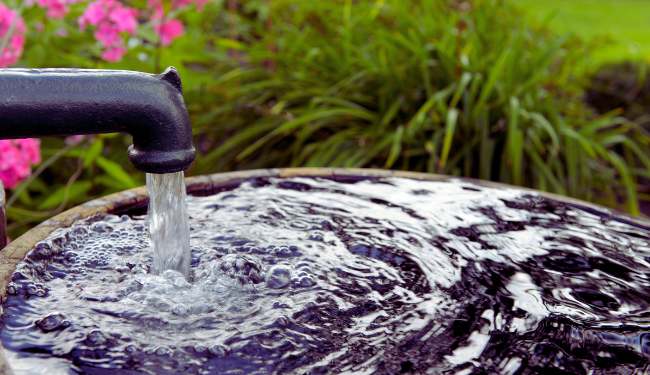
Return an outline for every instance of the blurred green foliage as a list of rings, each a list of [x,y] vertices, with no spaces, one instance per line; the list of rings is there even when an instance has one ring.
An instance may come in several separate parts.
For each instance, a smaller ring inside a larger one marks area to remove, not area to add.
[[[544,22],[556,32],[565,34],[570,33],[593,40],[598,40],[603,44],[589,56],[592,67],[606,63],[619,62],[623,60],[629,60],[650,62],[650,2],[645,0],[508,0],[513,4],[525,10],[526,15],[532,22]]]
[[[517,11],[499,0],[465,2],[461,1],[424,0],[420,1],[309,2],[298,5],[290,1],[274,1],[266,22],[254,21],[237,58],[225,61],[231,64],[207,88],[219,99],[207,103],[197,124],[199,130],[208,124],[220,124],[205,155],[198,160],[196,170],[202,173],[212,170],[289,165],[397,168],[475,177],[517,184],[602,202],[614,206],[624,197],[628,211],[638,213],[635,178],[649,170],[648,135],[635,124],[612,114],[597,116],[582,103],[582,79],[575,74],[589,55],[589,45],[527,25]]]
[[[528,24],[518,10],[501,0],[366,0],[300,1],[229,0],[212,2],[203,12],[187,12],[178,16],[186,22],[186,35],[164,49],[155,43],[152,35],[144,35],[132,44],[125,60],[114,65],[100,61],[93,38],[68,22],[43,19],[44,31],[29,38],[22,65],[35,67],[58,66],[123,69],[159,72],[168,64],[179,68],[194,127],[199,155],[189,174],[201,174],[240,169],[290,166],[371,167],[417,170],[500,181],[582,198],[639,213],[636,179],[650,176],[650,136],[635,123],[618,116],[616,111],[598,116],[583,104],[583,64],[589,57],[590,45]],[[143,175],[130,165],[126,156],[127,136],[99,135],[71,147],[54,138],[43,142],[44,163],[34,176],[15,191],[8,213],[14,235],[68,206],[143,183]],[[37,8],[24,17],[44,17]],[[60,36],[63,27],[68,36]]]

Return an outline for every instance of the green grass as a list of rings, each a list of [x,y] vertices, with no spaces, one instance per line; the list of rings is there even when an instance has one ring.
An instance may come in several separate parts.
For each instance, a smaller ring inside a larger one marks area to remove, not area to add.
[[[639,60],[650,62],[650,1],[642,0],[509,0],[527,12],[530,17],[538,21],[548,21],[551,28],[559,33],[571,33],[588,40],[594,40],[604,43],[594,52],[594,64],[624,60]]]

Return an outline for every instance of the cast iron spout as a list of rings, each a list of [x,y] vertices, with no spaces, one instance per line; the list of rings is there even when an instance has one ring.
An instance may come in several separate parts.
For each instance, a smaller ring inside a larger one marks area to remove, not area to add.
[[[186,169],[194,159],[195,151],[192,142],[191,126],[183,98],[180,78],[174,68],[168,68],[164,73],[157,75],[128,71],[64,69],[0,69],[0,139],[122,132],[133,135],[133,144],[129,148],[129,158],[138,169],[152,173],[170,173]]]

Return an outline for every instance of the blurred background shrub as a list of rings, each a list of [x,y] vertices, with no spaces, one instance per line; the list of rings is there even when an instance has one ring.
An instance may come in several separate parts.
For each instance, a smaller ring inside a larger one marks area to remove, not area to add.
[[[650,177],[650,137],[641,115],[630,116],[626,101],[604,100],[605,105],[588,106],[604,86],[617,95],[619,74],[596,73],[589,56],[599,45],[562,33],[553,32],[542,23],[529,20],[512,2],[496,0],[340,0],[324,1],[254,0],[31,0],[2,1],[0,9],[0,62],[3,66],[107,68],[159,72],[171,64],[180,71],[200,153],[188,175],[241,169],[289,166],[374,167],[434,172],[500,181],[582,198],[638,214],[648,198],[647,184]],[[120,134],[42,140],[40,164],[9,191],[8,208],[11,235],[16,235],[57,212],[88,199],[142,184],[144,176],[129,164],[125,151],[130,139]],[[644,69],[636,69],[634,84],[643,86]]]

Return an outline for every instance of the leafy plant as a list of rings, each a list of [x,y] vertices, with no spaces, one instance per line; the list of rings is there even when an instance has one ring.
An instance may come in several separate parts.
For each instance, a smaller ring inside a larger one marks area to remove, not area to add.
[[[575,39],[560,37],[524,23],[516,10],[499,0],[454,1],[440,0],[397,1],[399,0],[312,2],[274,1],[262,21],[253,17],[249,33],[240,35],[236,58],[225,61],[231,68],[222,70],[208,86],[196,124],[204,136],[206,154],[199,158],[195,172],[255,167],[290,166],[374,167],[406,169],[480,178],[516,184],[592,200],[617,207],[623,198],[630,213],[639,214],[636,178],[650,170],[649,136],[639,126],[612,113],[597,116],[581,102],[582,84],[576,74],[589,52],[588,46]]]

